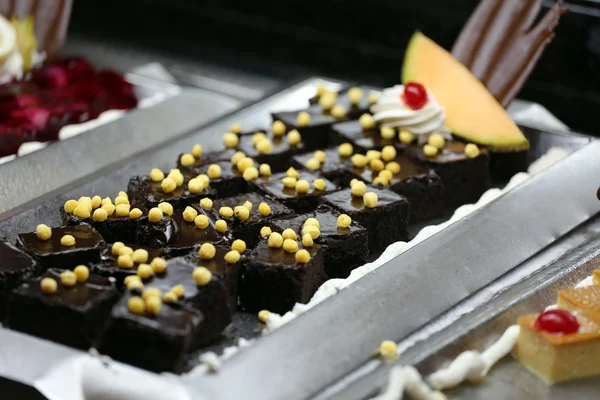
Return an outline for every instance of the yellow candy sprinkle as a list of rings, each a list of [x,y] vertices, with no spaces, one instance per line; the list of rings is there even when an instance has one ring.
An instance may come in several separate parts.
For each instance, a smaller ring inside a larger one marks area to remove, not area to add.
[[[363,202],[366,208],[373,208],[377,206],[378,201],[378,197],[376,193],[372,192],[368,192],[363,195]]]
[[[179,161],[182,166],[189,166],[193,165],[195,161],[195,157],[192,154],[188,153],[184,153],[186,154],[182,154]]]
[[[183,285],[182,284],[178,284],[180,285],[177,285],[172,288],[171,287],[171,292],[172,292],[179,298],[183,297],[185,294],[185,289]]]
[[[213,245],[209,243],[206,243],[202,244],[199,251],[199,255],[200,259],[204,260],[208,260],[213,259],[216,253],[216,249],[215,249],[214,245]]]
[[[47,278],[43,278],[40,282],[40,287],[41,291],[45,294],[52,294],[56,292],[57,290],[57,285],[58,287],[56,280],[52,278],[46,277]]]
[[[232,208],[230,207],[228,207],[224,206],[226,207],[221,207],[219,210],[219,214],[225,218],[230,218],[233,216],[234,212]]]
[[[68,214],[73,214],[76,207],[77,207],[78,203],[76,200],[71,199],[66,201],[63,208],[64,208],[65,212],[70,213]]]
[[[270,314],[270,311],[266,310],[262,310],[258,313],[258,317],[261,322],[266,323]]]
[[[87,203],[82,203],[84,204],[78,204],[75,208],[73,212],[74,215],[80,218],[85,219],[90,217],[91,213],[91,207],[92,206]]]
[[[171,177],[165,177],[161,182],[161,188],[164,193],[172,193],[177,187],[176,181]]]
[[[294,177],[287,176],[287,177],[282,178],[282,182],[285,188],[294,188],[296,187],[297,179]]]
[[[362,197],[366,192],[366,185],[365,183],[361,181],[357,181],[354,185],[351,186],[351,194],[354,196],[358,197]]]
[[[186,222],[193,222],[198,215],[198,211],[195,209],[189,206],[187,206],[184,210],[182,214],[183,218]]]
[[[445,146],[445,140],[443,136],[439,134],[434,134],[428,137],[428,144],[429,144],[435,147],[439,150],[443,149]]]
[[[234,250],[238,251],[239,253],[243,253],[246,249],[246,242],[240,239],[236,239],[232,244],[231,248]]]
[[[125,247],[124,243],[119,241],[114,243],[113,244],[111,248],[111,253],[114,255],[118,255],[120,254],[120,250]]]
[[[103,208],[99,208],[95,210],[92,216],[92,219],[97,222],[101,222],[106,221],[106,220],[108,217],[108,212]]]
[[[379,354],[384,358],[389,359],[393,359],[398,357],[397,350],[397,345],[395,342],[388,340],[384,340],[380,345],[379,350]]]
[[[296,183],[295,188],[297,192],[302,194],[307,193],[310,189],[310,184],[307,180],[301,179],[303,180],[298,180]]]
[[[390,161],[394,159],[397,155],[397,152],[394,146],[389,145],[384,147],[383,148],[381,152],[381,157],[383,161]]]
[[[72,271],[65,271],[60,274],[60,276],[61,284],[66,287],[70,287],[74,286],[77,282],[77,278],[74,272]]]
[[[160,257],[156,257],[152,260],[150,265],[155,273],[162,273],[166,270],[167,266],[167,263],[165,259]]]
[[[320,230],[320,223],[316,218],[310,217],[311,218],[307,218],[303,225],[305,227],[309,226],[313,226],[319,228]]]
[[[265,216],[269,216],[271,213],[271,208],[267,203],[263,202],[262,201],[259,205],[258,209],[261,215]]]
[[[296,252],[295,257],[296,261],[301,264],[305,264],[309,262],[310,258],[310,253],[305,249],[301,249]]]
[[[363,91],[358,87],[353,87],[348,90],[348,97],[350,101],[353,105],[357,105],[359,103],[363,96]]]
[[[213,201],[209,198],[204,198],[200,200],[200,207],[204,209],[211,209],[213,206]]]
[[[242,130],[242,128],[241,124],[235,124],[230,127],[230,132],[237,134],[240,134]]]
[[[380,130],[380,135],[383,139],[390,140],[394,138],[395,136],[395,131],[393,128],[389,127],[382,127]]]
[[[305,166],[310,170],[317,170],[321,168],[321,162],[316,158],[312,158],[308,159]]]
[[[340,119],[345,117],[346,115],[346,108],[341,105],[337,104],[333,106],[331,110],[331,115],[336,118]]]
[[[289,145],[294,146],[298,145],[302,140],[302,138],[298,130],[294,129],[287,133],[287,140]]]
[[[260,236],[263,238],[270,235],[272,233],[272,229],[271,228],[267,226],[263,226],[260,231]]]
[[[74,270],[74,274],[75,272],[77,282],[83,283],[84,282],[89,278],[90,272],[88,267],[84,265],[78,265]]]
[[[308,112],[304,111],[300,112],[299,112],[297,116],[297,120],[298,126],[302,127],[307,126],[310,124],[311,118],[310,114]]]
[[[314,245],[314,242],[312,236],[308,233],[307,233],[303,235],[302,239],[302,243],[303,247],[310,247]]]
[[[313,181],[313,185],[317,190],[324,191],[326,188],[326,183],[323,179],[319,178],[318,178]]]
[[[282,246],[283,242],[283,238],[282,238],[281,234],[280,234],[276,232],[272,232],[269,236],[268,241],[268,246],[272,248],[279,248]]]
[[[396,174],[400,173],[401,169],[401,165],[397,162],[395,161],[391,161],[385,165],[385,169],[390,171],[392,174]]]
[[[268,164],[261,164],[259,168],[259,172],[261,176],[267,177],[271,175],[272,174],[270,165]]]
[[[212,164],[208,167],[207,174],[210,179],[217,179],[221,177],[221,173],[222,173],[221,167],[217,164]]]
[[[231,250],[225,254],[224,259],[228,264],[234,264],[238,262],[239,261],[241,257],[240,253],[236,250]]]
[[[287,171],[286,172],[287,177],[292,177],[298,179],[299,177],[299,172],[293,167],[289,167]]]
[[[142,279],[147,279],[153,276],[154,272],[153,268],[148,264],[140,264],[137,269],[137,275]]]
[[[297,251],[298,251],[298,244],[295,240],[289,239],[285,239],[282,246],[285,252],[294,253]]]
[[[128,254],[124,254],[118,256],[117,262],[120,268],[129,269],[133,268],[134,264],[132,256]]]
[[[352,221],[351,217],[346,214],[340,214],[342,215],[338,216],[337,223],[337,227],[340,228],[347,228],[351,225]]]
[[[245,221],[250,217],[250,213],[246,207],[242,206],[237,206],[234,212],[234,213],[240,220]]]
[[[148,217],[149,221],[153,223],[157,223],[162,220],[163,216],[163,212],[160,208],[156,207],[153,208],[149,210]]]
[[[212,273],[205,267],[200,266],[202,267],[199,267],[195,268],[192,274],[193,278],[198,286],[206,286],[211,281],[212,277]]]
[[[252,166],[244,170],[243,175],[242,173],[243,178],[247,181],[250,181],[255,179],[258,178],[259,174],[258,169]]]
[[[479,156],[480,155],[480,151],[477,145],[472,143],[470,143],[465,146],[464,151],[465,155],[469,158],[475,158]]]
[[[151,298],[146,299],[145,303],[146,309],[149,313],[155,316],[157,316],[160,312],[162,306],[162,302],[161,297],[153,296],[149,297]]]
[[[224,144],[226,148],[235,148],[239,143],[239,138],[236,134],[229,132],[228,132],[223,135],[223,144]]]
[[[277,136],[281,136],[286,133],[286,128],[285,124],[281,121],[274,121],[272,124],[271,129],[274,135]]]
[[[436,147],[430,144],[425,144],[423,147],[423,152],[425,155],[426,156],[432,158],[437,156],[439,151],[440,150]]]
[[[375,126],[375,122],[373,118],[370,114],[365,113],[359,118],[359,122],[362,128],[366,130],[367,129],[371,129]]]
[[[66,247],[70,247],[75,245],[75,238],[71,235],[67,235],[69,234],[62,236],[60,241],[61,245]]]
[[[133,314],[139,315],[143,315],[145,313],[146,305],[144,301],[141,297],[137,296],[132,296],[128,301],[128,310]]]
[[[50,239],[52,235],[52,231],[50,227],[44,224],[38,224],[36,228],[36,235],[40,240],[45,241]]]
[[[194,158],[200,158],[202,154],[203,150],[202,146],[199,144],[195,144],[192,148],[192,153],[191,153]]]
[[[136,219],[140,218],[143,214],[143,213],[139,208],[135,208],[129,212],[129,217],[132,219]]]
[[[343,157],[348,157],[352,156],[353,152],[353,148],[352,144],[348,143],[344,143],[340,145],[339,144],[338,151],[339,155]]]
[[[149,255],[147,250],[143,249],[137,249],[132,253],[132,258],[134,262],[139,264],[142,263],[146,263],[148,260]]]
[[[227,224],[225,220],[217,220],[215,223],[215,228],[218,232],[223,233],[225,233],[227,230]]]
[[[200,229],[204,229],[208,227],[209,223],[208,217],[205,215],[201,215],[203,214],[199,215],[194,219],[194,223],[196,227]]]
[[[360,168],[364,168],[367,164],[368,160],[366,156],[361,154],[354,154],[351,158],[352,163],[355,167]]]

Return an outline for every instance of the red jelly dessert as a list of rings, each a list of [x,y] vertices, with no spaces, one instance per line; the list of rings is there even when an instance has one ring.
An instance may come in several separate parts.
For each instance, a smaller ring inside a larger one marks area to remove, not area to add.
[[[577,332],[580,326],[576,318],[569,311],[558,309],[550,310],[544,312],[539,315],[534,324],[534,328],[537,330],[555,334],[571,334]]]
[[[405,103],[411,108],[415,110],[422,109],[420,108],[424,107],[428,100],[428,96],[426,90],[423,85],[414,82],[410,82],[405,85],[404,90],[404,95],[403,95]]]

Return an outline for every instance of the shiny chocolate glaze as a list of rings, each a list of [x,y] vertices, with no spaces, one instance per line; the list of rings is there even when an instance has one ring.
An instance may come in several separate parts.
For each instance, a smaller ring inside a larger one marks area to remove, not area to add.
[[[96,249],[99,251],[105,245],[102,236],[90,226],[85,224],[77,225],[58,227],[52,228],[52,235],[50,239],[45,241],[38,238],[34,232],[22,233],[18,234],[18,245],[34,256],[43,256],[51,254],[67,254],[88,249]],[[75,246],[65,246],[61,245],[61,238],[66,234],[71,235],[75,238]]]

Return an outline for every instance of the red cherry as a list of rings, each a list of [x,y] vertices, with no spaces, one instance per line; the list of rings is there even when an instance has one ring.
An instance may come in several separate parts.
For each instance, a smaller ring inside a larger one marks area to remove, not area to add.
[[[404,87],[404,91],[403,98],[406,104],[411,108],[415,110],[422,109],[420,108],[424,107],[428,100],[428,96],[424,86],[418,83],[414,82],[408,82]]]
[[[537,331],[541,331],[556,334],[567,334],[576,333],[579,329],[580,326],[576,318],[568,311],[560,309],[546,311],[540,314],[534,323],[534,327]]]

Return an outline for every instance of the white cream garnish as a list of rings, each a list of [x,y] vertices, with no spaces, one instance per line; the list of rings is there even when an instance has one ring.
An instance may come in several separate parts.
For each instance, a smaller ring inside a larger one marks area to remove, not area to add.
[[[404,89],[404,85],[397,85],[391,88],[384,89],[377,102],[371,108],[374,121],[384,126],[408,130],[412,133],[424,137],[419,139],[426,139],[429,134],[436,133],[444,134],[446,137],[450,132],[444,127],[445,119],[445,115],[443,110],[436,100],[433,94],[427,90],[428,100],[426,104],[421,108],[416,110],[409,107],[403,99]]]
[[[412,399],[419,400],[445,400],[446,396],[441,392],[431,390],[427,384],[423,380],[419,372],[413,366],[395,366],[390,372],[388,385],[384,391],[379,395],[370,400],[402,400],[404,392],[408,393]]]

